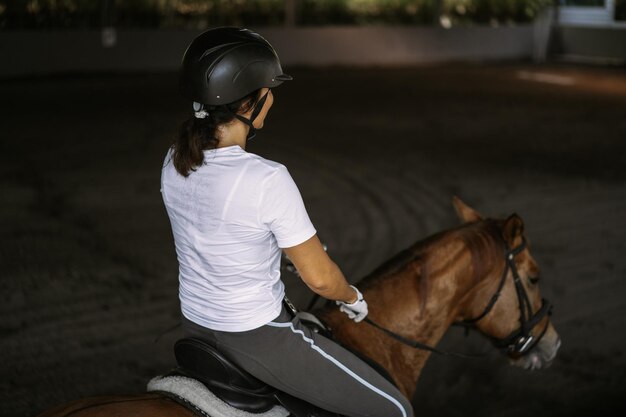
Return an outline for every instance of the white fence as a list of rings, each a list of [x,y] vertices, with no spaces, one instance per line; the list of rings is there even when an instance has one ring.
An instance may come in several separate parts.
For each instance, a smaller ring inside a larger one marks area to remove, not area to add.
[[[455,27],[448,29],[429,27],[350,27],[288,28],[255,28],[277,48],[284,65],[321,66],[339,65],[356,66],[394,66],[449,61],[530,59],[537,41],[533,24],[507,27]],[[105,43],[114,46],[103,47],[103,32],[96,31],[0,32],[0,77],[77,72],[108,72],[176,70],[186,46],[199,33],[194,31],[120,30],[112,37],[110,32],[105,34]]]
[[[269,40],[278,51],[284,66],[401,66],[453,61],[532,60],[541,62],[549,55],[560,59],[621,64],[626,63],[626,29],[613,27],[582,27],[561,22],[560,13],[548,8],[532,25],[492,27],[485,26],[441,28],[435,27],[386,26],[284,27],[255,28]],[[199,32],[182,30],[131,30],[109,31],[86,30],[82,31],[0,31],[0,78],[66,73],[148,71],[170,71],[178,69],[184,49]]]

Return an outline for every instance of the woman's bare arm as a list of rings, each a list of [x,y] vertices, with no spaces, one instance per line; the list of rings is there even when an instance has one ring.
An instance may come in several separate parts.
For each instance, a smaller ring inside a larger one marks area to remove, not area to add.
[[[301,278],[311,290],[325,298],[332,300],[342,301],[349,304],[354,303],[357,299],[357,293],[349,285],[340,269],[330,258],[325,251],[317,235],[298,245],[283,249],[297,269]]]

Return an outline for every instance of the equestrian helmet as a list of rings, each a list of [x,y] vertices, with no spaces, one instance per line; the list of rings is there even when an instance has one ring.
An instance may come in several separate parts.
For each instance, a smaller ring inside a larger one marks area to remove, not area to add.
[[[293,77],[283,73],[279,59],[275,50],[262,36],[248,29],[232,27],[222,27],[205,31],[194,39],[187,49],[183,57],[180,75],[180,90],[183,96],[193,101],[209,106],[228,104],[234,102],[263,87],[274,88]]]

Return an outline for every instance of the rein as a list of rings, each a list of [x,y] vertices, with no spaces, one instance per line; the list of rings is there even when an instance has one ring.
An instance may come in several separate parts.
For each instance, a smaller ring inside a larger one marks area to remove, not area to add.
[[[552,305],[546,299],[542,299],[542,307],[533,315],[531,304],[514,261],[515,257],[526,249],[526,241],[522,236],[522,242],[518,247],[511,249],[505,241],[505,265],[498,288],[481,314],[473,319],[468,319],[455,324],[470,326],[482,319],[490,312],[498,300],[505,283],[509,270],[511,270],[519,303],[520,315],[520,328],[503,339],[491,338],[496,346],[509,352],[524,355],[538,343],[545,334],[548,328],[548,322],[538,337],[533,337],[530,333],[546,315],[551,316]],[[440,350],[434,347],[404,337],[378,324],[366,317],[364,321],[404,344],[411,347],[445,355],[469,358],[483,357],[486,355],[470,355]]]
[[[407,345],[413,348],[420,349],[428,351],[447,356],[452,356],[466,358],[481,358],[486,356],[486,354],[475,355],[469,354],[465,354],[454,352],[445,351],[417,341],[406,338],[378,324],[370,319],[371,318],[365,317],[363,321],[382,331],[391,337],[406,345]]]

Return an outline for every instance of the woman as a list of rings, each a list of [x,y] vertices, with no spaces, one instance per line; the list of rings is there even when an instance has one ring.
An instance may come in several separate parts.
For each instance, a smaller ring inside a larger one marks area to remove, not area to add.
[[[181,74],[182,94],[193,102],[194,115],[183,125],[179,137],[168,153],[162,173],[162,194],[171,222],[179,264],[180,297],[184,328],[189,335],[206,339],[245,370],[264,382],[325,409],[347,416],[406,417],[412,415],[411,406],[398,390],[354,355],[324,337],[306,328],[283,307],[284,286],[280,278],[281,249],[292,260],[304,282],[316,293],[337,303],[350,318],[360,322],[367,314],[367,304],[359,290],[349,285],[339,268],[326,254],[309,219],[298,189],[284,166],[245,151],[247,142],[262,127],[274,100],[271,89],[292,78],[283,73],[276,52],[260,35],[245,29],[219,28],[204,32],[192,42],[184,55]]]

